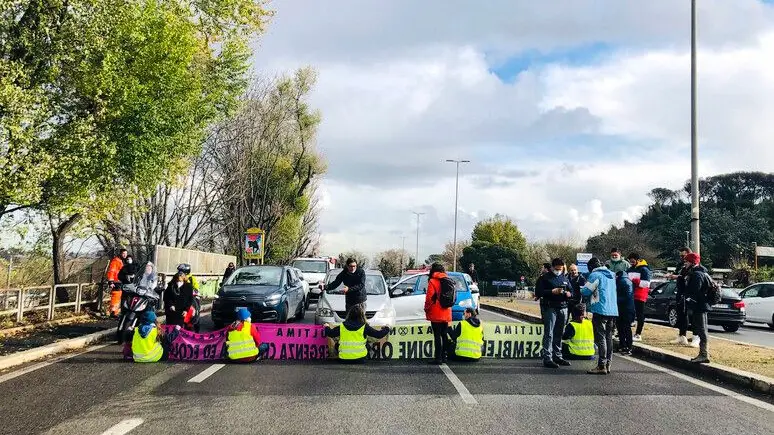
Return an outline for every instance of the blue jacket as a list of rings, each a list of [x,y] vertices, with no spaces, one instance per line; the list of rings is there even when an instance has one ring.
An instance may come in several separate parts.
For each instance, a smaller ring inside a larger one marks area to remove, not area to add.
[[[616,280],[615,276],[610,270],[603,266],[595,269],[588,276],[587,282],[581,289],[582,295],[590,299],[590,303],[588,311],[595,314],[617,317],[618,315]]]
[[[617,302],[619,314],[619,317],[626,315],[629,320],[633,320],[635,317],[635,308],[633,296],[633,282],[625,275],[616,279],[617,297]]]

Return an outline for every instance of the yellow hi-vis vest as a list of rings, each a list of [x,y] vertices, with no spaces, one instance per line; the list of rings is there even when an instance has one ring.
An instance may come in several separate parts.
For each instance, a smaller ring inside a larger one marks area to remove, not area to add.
[[[134,331],[131,347],[134,362],[141,363],[151,363],[160,361],[163,355],[163,346],[157,341],[158,333],[158,329],[155,327],[150,331],[147,337],[143,338],[140,334],[138,326]]]
[[[244,321],[241,331],[236,329],[228,332],[226,344],[227,352],[227,358],[231,360],[239,360],[245,358],[253,357],[259,355],[259,350],[255,343],[251,334],[251,323],[247,321]]]
[[[562,341],[569,346],[568,347],[570,354],[581,357],[590,357],[595,354],[593,326],[591,321],[587,319],[583,319],[581,323],[571,321],[570,324],[573,326],[575,333],[572,339]]]
[[[338,353],[341,360],[352,360],[361,359],[367,356],[366,339],[364,335],[365,325],[361,326],[357,331],[350,331],[342,324],[340,327],[340,336]]]
[[[464,320],[460,322],[461,330],[460,336],[457,338],[455,352],[456,356],[477,359],[481,358],[483,342],[483,328],[480,324],[477,328]]]

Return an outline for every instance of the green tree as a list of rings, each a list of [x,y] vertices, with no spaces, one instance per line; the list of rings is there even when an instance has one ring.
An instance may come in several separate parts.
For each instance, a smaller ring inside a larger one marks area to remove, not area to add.
[[[514,221],[508,217],[498,214],[491,218],[478,222],[474,228],[472,234],[472,238],[473,242],[486,242],[504,246],[517,252],[523,255],[526,249],[527,243],[525,238]]]
[[[528,275],[529,271],[527,264],[521,254],[514,249],[503,245],[482,241],[474,240],[471,245],[464,249],[461,263],[466,269],[471,263],[475,264],[479,274],[479,281],[488,282],[495,280],[513,280],[518,281],[522,275]]]
[[[358,266],[364,269],[369,269],[370,265],[368,257],[363,253],[359,251],[355,250],[352,250],[339,254],[338,259],[338,265],[343,268],[346,267],[346,260],[350,258],[354,259],[357,262]]]
[[[400,276],[402,272],[402,266],[408,258],[407,252],[396,249],[391,249],[382,252],[376,255],[373,262],[385,277],[393,277]]]

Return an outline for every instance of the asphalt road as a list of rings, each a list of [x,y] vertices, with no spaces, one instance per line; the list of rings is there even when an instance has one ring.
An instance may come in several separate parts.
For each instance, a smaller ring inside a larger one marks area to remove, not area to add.
[[[590,363],[575,363],[572,367],[560,370],[543,369],[537,360],[484,360],[475,364],[450,364],[446,367],[430,366],[419,361],[403,362],[387,361],[347,367],[334,362],[285,362],[263,361],[249,365],[227,365],[163,363],[145,365],[123,362],[117,345],[109,345],[24,373],[15,371],[0,377],[0,434],[38,433],[57,434],[149,433],[156,434],[392,434],[609,434],[755,434],[774,433],[774,405],[729,392],[633,359],[615,358],[610,376],[592,376],[584,373]],[[492,313],[481,313],[484,321],[504,320],[502,316]]]

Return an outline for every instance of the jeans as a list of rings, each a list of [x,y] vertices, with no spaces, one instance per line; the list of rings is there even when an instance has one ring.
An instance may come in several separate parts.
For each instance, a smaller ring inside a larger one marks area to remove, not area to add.
[[[541,312],[544,328],[543,343],[542,341],[543,351],[543,360],[547,362],[556,359],[560,359],[563,357],[562,350],[562,337],[568,313],[567,308],[553,308],[541,305]]]
[[[678,298],[676,307],[677,315],[677,326],[679,330],[679,336],[686,336],[688,328],[689,321],[688,320],[688,315],[684,299]]]
[[[637,324],[636,331],[635,335],[641,335],[644,326],[645,316],[644,312],[645,302],[634,300],[636,316]]]
[[[445,351],[448,347],[448,329],[449,327],[447,322],[431,322],[431,326],[434,334],[434,361],[445,361],[446,359]]]
[[[621,349],[631,349],[633,345],[633,340],[630,315],[624,315],[617,317],[617,327],[619,334],[619,343]],[[619,307],[619,312],[622,312],[622,308]]]
[[[602,367],[611,362],[613,351],[613,326],[617,317],[605,316],[594,313],[592,319],[595,341],[598,351],[599,358],[598,361],[598,366]]]
[[[692,314],[693,326],[694,334],[700,338],[700,356],[708,356],[707,329],[708,325],[707,320],[707,312],[694,312]]]

